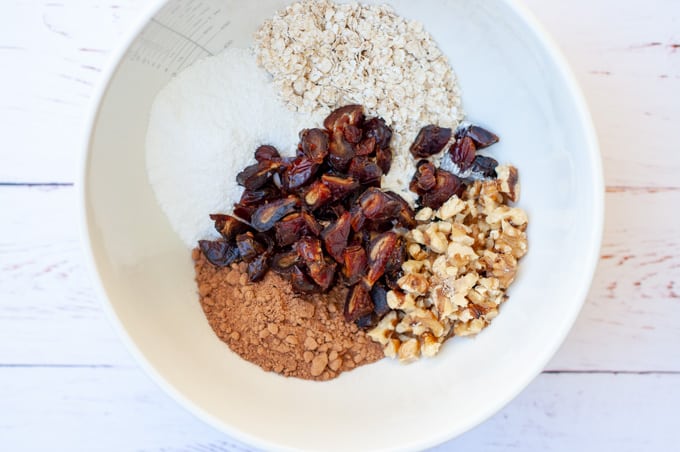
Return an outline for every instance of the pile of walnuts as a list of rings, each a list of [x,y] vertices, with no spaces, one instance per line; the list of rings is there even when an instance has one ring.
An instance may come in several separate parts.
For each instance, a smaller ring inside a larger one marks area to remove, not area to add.
[[[496,167],[497,179],[476,181],[469,185],[460,196],[453,196],[436,210],[426,207],[417,212],[416,219],[420,224],[405,235],[408,258],[402,265],[403,275],[397,282],[398,288],[387,293],[387,303],[392,310],[368,333],[372,339],[382,344],[386,355],[407,363],[421,356],[431,357],[438,353],[442,343],[451,336],[464,336],[477,334],[497,316],[499,307],[507,298],[506,291],[515,278],[519,259],[527,253],[526,231],[528,219],[524,210],[508,205],[519,198],[517,169],[506,165]]]

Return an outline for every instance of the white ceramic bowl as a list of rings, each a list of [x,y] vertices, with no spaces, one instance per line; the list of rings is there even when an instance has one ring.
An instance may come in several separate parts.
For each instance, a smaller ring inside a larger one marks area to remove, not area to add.
[[[498,159],[518,166],[523,190],[521,204],[530,214],[530,248],[509,298],[493,325],[474,339],[455,339],[447,343],[438,357],[406,366],[387,360],[357,369],[327,383],[308,382],[266,373],[236,356],[212,333],[198,303],[189,251],[174,233],[155,200],[145,171],[144,146],[149,110],[154,97],[174,71],[195,61],[205,51],[217,51],[228,42],[247,47],[258,24],[287,2],[278,0],[247,1],[204,0],[200,9],[193,2],[171,1],[153,6],[116,55],[93,106],[80,187],[86,248],[101,294],[121,334],[141,364],[167,392],[202,419],[238,439],[269,449],[350,450],[418,449],[441,443],[481,423],[510,401],[541,371],[567,334],[587,294],[600,247],[603,213],[603,186],[600,157],[592,124],[581,94],[562,57],[534,20],[515,4],[505,0],[394,1],[398,13],[422,21],[450,59],[460,79],[468,118],[489,126],[503,138],[493,150]],[[193,49],[187,35],[195,36],[201,7],[206,16],[225,17],[231,22],[207,43]]]

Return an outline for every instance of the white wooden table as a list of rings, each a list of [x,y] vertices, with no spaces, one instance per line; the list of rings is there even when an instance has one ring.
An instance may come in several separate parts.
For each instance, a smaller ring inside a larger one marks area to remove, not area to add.
[[[149,1],[125,0],[2,0],[0,30],[0,450],[213,451],[249,450],[199,421],[168,397],[141,371],[122,346],[104,314],[84,270],[76,224],[76,203],[73,182],[87,100],[112,47]],[[600,264],[585,307],[565,344],[546,369],[517,399],[486,423],[437,450],[493,451],[516,450],[531,451],[614,450],[619,451],[678,450],[680,379],[680,2],[676,0],[525,0],[527,4],[561,45],[586,93],[602,144],[607,186],[606,230]]]

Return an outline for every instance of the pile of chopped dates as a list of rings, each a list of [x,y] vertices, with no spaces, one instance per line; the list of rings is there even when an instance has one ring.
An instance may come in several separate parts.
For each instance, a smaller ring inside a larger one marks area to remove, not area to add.
[[[256,163],[244,169],[237,177],[237,181],[244,189],[241,199],[234,207],[232,215],[218,214],[210,216],[222,238],[215,241],[200,240],[199,248],[214,266],[225,267],[237,261],[247,262],[250,282],[258,282],[270,269],[288,279],[296,292],[309,294],[325,292],[338,283],[350,287],[343,312],[346,320],[364,328],[372,327],[391,310],[387,300],[388,290],[400,290],[397,282],[403,275],[402,265],[407,257],[404,234],[418,226],[414,209],[395,192],[380,190],[381,177],[389,172],[392,159],[390,144],[392,132],[382,118],[366,118],[361,105],[348,105],[334,111],[324,120],[324,128],[302,130],[296,157],[284,157],[272,146],[260,146],[255,153]],[[409,188],[419,195],[419,208],[437,209],[454,195],[460,195],[466,188],[465,180],[458,175],[474,174],[478,177],[495,177],[496,161],[475,152],[498,141],[494,134],[475,126],[461,128],[456,132],[454,144],[449,147],[448,156],[458,174],[437,167],[428,159],[444,150],[452,138],[452,130],[431,125],[422,129],[410,149],[413,156],[421,160]]]
[[[350,105],[335,110],[324,121],[325,128],[302,130],[296,157],[283,158],[273,146],[262,146],[254,152],[257,163],[244,169],[237,177],[237,182],[245,188],[240,201],[234,206],[233,215],[210,215],[223,239],[215,241],[199,241],[199,247],[213,265],[224,267],[236,261],[247,262],[250,282],[258,282],[271,269],[289,280],[296,291],[302,293],[320,293],[340,282],[350,287],[344,313],[346,319],[364,327],[372,325],[389,311],[386,302],[386,286],[394,286],[400,275],[405,249],[401,238],[393,230],[395,226],[412,229],[416,224],[413,210],[405,200],[395,193],[380,191],[381,176],[389,171],[392,158],[390,146],[392,131],[381,118],[365,118],[362,105]]]

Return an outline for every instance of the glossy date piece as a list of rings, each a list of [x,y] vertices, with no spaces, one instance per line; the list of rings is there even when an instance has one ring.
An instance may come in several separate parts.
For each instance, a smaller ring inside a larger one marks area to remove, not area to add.
[[[419,201],[422,206],[431,208],[435,210],[440,208],[444,203],[455,194],[460,194],[464,186],[462,180],[450,172],[440,169],[436,170],[436,185],[429,191],[422,194]]]
[[[347,245],[348,240],[351,227],[351,214],[348,212],[344,212],[336,221],[331,223],[322,231],[321,236],[324,242],[325,248],[329,255],[339,263],[343,263],[343,252]]]
[[[264,186],[260,188],[252,190],[247,188],[243,192],[239,202],[240,205],[249,206],[259,206],[265,202],[274,200],[280,197],[280,192],[275,186]]]
[[[299,208],[300,204],[300,200],[296,197],[292,196],[288,196],[288,197],[271,202],[261,206],[252,214],[250,222],[253,227],[258,231],[262,232],[267,231],[273,228],[277,222],[285,216]]]
[[[266,247],[257,240],[252,232],[245,232],[247,233],[240,234],[236,236],[236,243],[242,260],[246,262],[251,262],[258,256],[265,254]]]
[[[337,264],[334,262],[329,263],[325,262],[315,262],[308,264],[308,274],[313,281],[324,291],[328,290],[333,282],[334,282]]]
[[[294,248],[300,258],[301,261],[308,265],[315,262],[320,263],[324,263],[324,258],[320,240],[312,237],[304,237],[295,243]]]
[[[384,174],[388,174],[391,168],[393,158],[393,154],[391,148],[379,148],[376,152],[376,163],[380,168]]]
[[[239,250],[237,246],[228,242],[220,240],[216,241],[201,240],[199,243],[199,248],[209,262],[216,267],[227,267],[240,258]]]
[[[264,161],[247,167],[237,175],[237,183],[247,189],[254,190],[258,189],[266,184],[274,173],[281,167],[282,163],[278,161]]]
[[[370,119],[364,123],[363,127],[364,131],[364,137],[367,139],[373,138],[375,141],[375,146],[381,149],[385,149],[389,148],[390,143],[392,136],[392,132],[391,128],[387,126],[383,118],[376,117]]]
[[[247,268],[248,277],[250,282],[257,282],[262,280],[266,274],[269,269],[269,260],[267,254],[263,254],[258,256],[249,262]]]
[[[279,274],[285,275],[290,273],[293,271],[293,267],[298,264],[300,260],[297,251],[288,251],[274,254],[271,260],[271,269]]]
[[[328,154],[329,148],[329,133],[325,130],[316,128],[303,130],[300,134],[300,140],[299,149],[303,156],[317,164],[321,164]]]
[[[333,200],[332,192],[330,188],[320,180],[317,180],[308,187],[302,197],[309,209],[313,211],[325,205]]]
[[[405,199],[398,194],[392,191],[386,191],[385,194],[392,199],[398,203],[400,207],[397,217],[398,224],[402,226],[409,229],[413,229],[417,226],[417,222],[415,218],[415,212]]]
[[[214,221],[215,230],[220,233],[225,240],[231,242],[239,234],[244,233],[250,230],[250,226],[234,217],[229,215],[219,214],[212,214],[209,218]]]
[[[438,153],[444,148],[449,141],[452,135],[452,130],[449,128],[442,128],[435,125],[429,125],[422,128],[410,148],[410,151],[415,158],[426,158]]]
[[[380,222],[389,221],[397,218],[401,210],[401,206],[399,202],[394,200],[391,196],[376,188],[372,187],[366,190],[358,199],[358,203],[365,218],[372,221]]]
[[[392,309],[388,305],[386,297],[387,293],[387,289],[380,283],[376,283],[372,288],[370,292],[371,298],[373,302],[374,306],[374,311],[380,319]]]
[[[360,105],[347,105],[337,109],[330,113],[328,117],[324,121],[324,127],[333,133],[343,135],[344,129],[348,126],[354,126],[361,127],[364,118],[363,107]]]
[[[354,147],[340,134],[335,134],[329,146],[329,153],[328,164],[336,171],[344,173],[355,155]]]
[[[386,232],[378,235],[370,241],[367,249],[368,265],[368,271],[364,281],[371,287],[383,276],[386,270],[389,260],[392,255],[397,244],[397,235],[393,232]]]
[[[349,165],[348,174],[363,185],[379,186],[383,172],[377,164],[367,157],[354,157]]]
[[[374,308],[373,302],[370,296],[369,289],[362,283],[358,283],[351,287],[348,293],[343,312],[346,321],[353,322],[364,316],[371,314]]]
[[[367,262],[367,256],[364,247],[359,245],[347,247],[343,252],[343,274],[348,284],[352,285],[358,283],[366,272]]]
[[[304,157],[298,157],[287,166],[281,175],[281,180],[283,188],[286,192],[291,192],[302,187],[311,181],[314,177],[319,167],[317,163]]]
[[[481,173],[484,177],[493,178],[493,179],[497,178],[496,168],[498,165],[498,161],[490,157],[483,156],[481,155],[477,155],[472,163],[471,168],[473,172]]]
[[[280,154],[277,149],[273,146],[269,145],[262,145],[257,148],[255,152],[255,158],[259,163],[276,160],[281,158]]]
[[[333,202],[334,201],[339,201],[343,199],[359,188],[359,182],[352,177],[343,177],[326,174],[321,176],[321,181],[330,189]]]
[[[303,236],[308,233],[307,222],[301,213],[295,212],[286,216],[276,223],[274,227],[276,245],[280,247],[285,247],[293,244],[299,240]]]
[[[410,190],[420,195],[428,191],[433,189],[437,182],[436,177],[436,168],[432,163],[426,160],[421,160],[417,165],[415,174],[409,186]]]
[[[468,170],[472,165],[476,155],[477,148],[473,140],[468,136],[463,136],[456,141],[451,147],[449,151],[452,160],[462,172]]]
[[[472,139],[475,144],[477,149],[482,149],[491,146],[499,141],[499,137],[493,133],[479,126],[471,125],[464,131],[464,135]]]
[[[292,270],[288,273],[288,277],[294,290],[299,293],[310,294],[319,293],[322,291],[320,287],[310,280],[310,278],[303,272],[299,266],[295,265],[290,269]]]
[[[376,142],[375,138],[367,138],[355,145],[355,156],[370,156],[374,154],[376,149]]]

